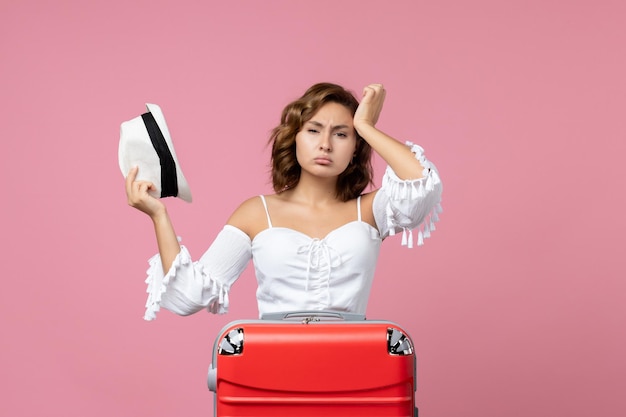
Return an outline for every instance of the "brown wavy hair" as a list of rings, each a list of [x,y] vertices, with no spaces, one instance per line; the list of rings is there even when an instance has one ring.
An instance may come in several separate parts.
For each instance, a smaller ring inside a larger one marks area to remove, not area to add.
[[[271,161],[271,174],[274,191],[278,193],[294,187],[299,183],[301,168],[296,158],[296,135],[301,129],[303,125],[313,117],[322,106],[330,102],[338,103],[349,109],[353,117],[359,104],[352,93],[341,86],[330,83],[319,83],[310,87],[303,96],[287,105],[282,112],[280,125],[273,129],[269,141],[272,146]],[[368,185],[372,183],[373,171],[371,161],[371,146],[355,132],[357,138],[355,156],[344,172],[339,175],[336,186],[336,196],[342,201],[347,201],[358,197]]]

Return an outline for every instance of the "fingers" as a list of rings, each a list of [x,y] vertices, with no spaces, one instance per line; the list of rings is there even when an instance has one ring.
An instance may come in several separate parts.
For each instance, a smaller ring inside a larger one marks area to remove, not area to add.
[[[127,193],[128,193],[133,182],[135,182],[135,181],[139,168],[138,166],[133,166],[130,170],[127,176],[126,177],[125,182]]]
[[[375,84],[370,84],[364,87],[363,92],[363,97],[355,115],[355,118],[360,122],[364,122],[368,124],[375,125],[379,118],[383,105],[386,93],[382,84],[374,83]]]
[[[135,203],[139,194],[139,186],[140,182],[136,181],[137,174],[139,169],[137,165],[136,167],[131,168],[127,176],[125,181],[125,185],[128,203],[129,205],[134,206]]]
[[[136,178],[139,170],[138,166],[134,166],[136,167],[131,168],[127,176],[125,181],[126,191],[128,199],[130,205],[134,205],[147,195],[148,191],[155,188],[153,183],[149,181],[137,181]]]
[[[384,87],[383,84],[377,83],[372,83],[365,87],[376,91],[384,91]]]
[[[136,177],[139,170],[139,166],[135,166],[130,169],[128,176],[132,177],[132,181],[134,181]]]
[[[137,180],[139,168],[135,165],[129,172],[125,180],[127,199],[128,205],[139,210],[147,214],[151,217],[163,211],[165,207],[159,199],[151,195],[150,192],[156,190],[156,186],[152,182],[143,180]]]
[[[383,84],[375,83],[368,85],[364,87],[363,92],[363,99],[378,96],[382,96],[383,98],[386,93]]]
[[[378,112],[382,109],[386,94],[383,84],[371,84],[364,87],[363,94],[361,102],[370,105],[374,106]]]

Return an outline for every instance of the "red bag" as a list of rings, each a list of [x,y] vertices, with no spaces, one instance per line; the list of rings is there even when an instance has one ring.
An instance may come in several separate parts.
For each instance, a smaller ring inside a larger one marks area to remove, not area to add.
[[[415,404],[416,376],[416,361],[412,342],[406,332],[393,322],[365,320],[363,316],[332,312],[300,312],[266,316],[259,320],[230,322],[217,336],[208,378],[209,388],[216,392],[214,406],[216,416],[313,416],[317,417],[348,416],[418,416]]]

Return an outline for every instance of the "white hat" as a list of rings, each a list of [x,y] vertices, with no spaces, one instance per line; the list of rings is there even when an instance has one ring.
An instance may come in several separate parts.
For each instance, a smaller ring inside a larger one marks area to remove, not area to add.
[[[131,168],[138,165],[139,169],[137,180],[143,180],[152,182],[156,189],[149,192],[156,198],[169,197],[178,197],[188,202],[192,201],[190,189],[178,162],[169,131],[163,114],[159,106],[154,104],[146,104],[148,111],[140,116],[121,124],[121,130],[118,156],[120,168],[125,178],[128,174]]]

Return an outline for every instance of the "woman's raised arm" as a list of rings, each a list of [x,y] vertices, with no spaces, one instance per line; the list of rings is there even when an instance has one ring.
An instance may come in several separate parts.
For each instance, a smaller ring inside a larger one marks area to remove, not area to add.
[[[180,251],[180,246],[165,205],[158,199],[152,196],[147,192],[155,186],[151,182],[147,181],[136,181],[138,167],[133,167],[129,172],[125,182],[128,204],[149,216],[153,222],[159,253],[161,258],[164,271],[168,271],[177,255]]]
[[[382,84],[370,84],[364,88],[362,98],[354,116],[354,128],[363,139],[367,141],[374,151],[378,153],[393,170],[400,179],[405,180],[412,180],[422,178],[424,168],[416,158],[409,147],[386,134],[375,127],[382,109],[386,93]]]

